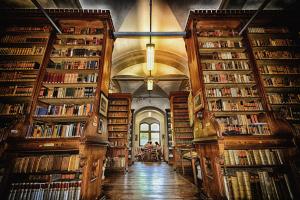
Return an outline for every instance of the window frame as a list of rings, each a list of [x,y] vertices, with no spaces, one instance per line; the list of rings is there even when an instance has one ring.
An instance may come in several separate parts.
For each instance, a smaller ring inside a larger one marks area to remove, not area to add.
[[[139,125],[139,146],[144,146],[142,145],[141,144],[141,133],[148,133],[148,142],[149,140],[152,141],[151,134],[152,133],[158,133],[159,135],[160,136],[160,129],[161,131],[160,123],[156,122],[150,123],[145,122],[141,122]],[[157,131],[152,131],[151,129],[151,125],[153,124],[158,124],[158,126],[159,130]],[[141,131],[141,128],[142,124],[147,124],[149,128],[148,131]],[[161,141],[161,139],[159,136],[159,145]]]

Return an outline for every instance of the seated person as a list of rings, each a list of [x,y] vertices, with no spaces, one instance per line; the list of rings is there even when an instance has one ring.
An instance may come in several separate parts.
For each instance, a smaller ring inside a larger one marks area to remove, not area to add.
[[[144,146],[145,151],[146,159],[147,160],[149,161],[151,157],[152,147],[152,142],[150,141],[148,141]]]

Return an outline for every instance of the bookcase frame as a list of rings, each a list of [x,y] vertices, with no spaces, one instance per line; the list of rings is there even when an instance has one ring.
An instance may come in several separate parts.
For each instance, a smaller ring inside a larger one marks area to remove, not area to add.
[[[71,153],[79,154],[80,158],[81,180],[81,190],[80,197],[83,199],[94,199],[99,197],[101,193],[103,166],[108,143],[107,132],[98,134],[99,117],[106,120],[106,117],[99,115],[99,109],[100,93],[108,94],[109,82],[111,66],[111,61],[113,45],[112,33],[114,29],[109,11],[103,10],[56,9],[46,10],[56,23],[60,25],[60,22],[66,21],[98,21],[103,24],[103,37],[101,55],[97,58],[99,62],[98,73],[98,80],[95,85],[96,89],[95,95],[91,101],[94,106],[93,112],[89,115],[82,117],[75,116],[67,117],[34,117],[35,110],[37,105],[46,103],[53,104],[61,103],[58,99],[49,99],[48,102],[41,102],[39,98],[40,91],[42,86],[47,66],[49,62],[52,49],[57,34],[52,30],[43,59],[43,63],[40,67],[38,78],[35,84],[31,102],[30,113],[23,119],[17,121],[13,128],[15,134],[10,136],[7,141],[8,147],[5,156],[9,167],[7,170],[7,176],[11,177],[11,169],[13,165],[13,160],[20,155],[27,153],[31,155]],[[30,138],[26,137],[27,127],[32,124],[34,120],[46,120],[50,122],[55,122],[59,120],[63,122],[78,121],[85,121],[82,137],[56,138],[47,137],[43,138]],[[38,9],[25,9],[11,10],[7,10],[1,10],[1,19],[5,19],[6,21],[1,20],[1,26],[5,27],[9,23],[17,22],[21,24],[27,24],[32,21],[40,24],[51,25]],[[6,195],[8,195],[10,185],[13,181],[13,178],[7,178],[8,182],[6,182],[4,189]],[[61,99],[62,103],[78,103],[73,99]],[[85,49],[85,44],[79,47]],[[68,60],[75,60],[71,56]],[[82,26],[89,27],[86,23]],[[66,87],[66,85],[61,84],[62,87]],[[78,69],[72,72],[78,72]]]
[[[197,126],[199,127],[194,143],[200,159],[201,166],[203,173],[203,185],[205,193],[210,197],[217,199],[226,199],[226,195],[224,183],[224,166],[223,162],[224,158],[224,150],[231,149],[280,149],[284,150],[284,157],[287,163],[284,167],[293,185],[294,196],[299,196],[296,188],[297,184],[293,179],[293,174],[290,170],[290,158],[295,156],[296,150],[293,140],[291,126],[283,119],[278,118],[276,113],[271,110],[267,100],[265,90],[263,86],[259,71],[254,59],[253,50],[245,31],[241,36],[244,42],[245,50],[248,54],[250,63],[257,87],[258,93],[261,99],[262,107],[265,114],[264,118],[270,129],[272,135],[246,135],[224,136],[220,135],[220,126],[213,116],[217,113],[208,109],[208,99],[205,92],[204,71],[201,64],[201,54],[198,41],[197,30],[197,23],[201,22],[203,26],[207,26],[211,30],[216,30],[222,26],[226,29],[232,29],[239,30],[247,21],[253,15],[254,11],[232,10],[197,10],[190,13],[186,28],[188,36],[185,40],[186,45],[191,82],[192,93],[193,97],[200,91],[200,96],[203,103],[203,109],[194,113]],[[281,12],[264,11],[258,18],[265,22],[269,20],[282,22],[290,20],[289,23],[293,24],[298,17],[296,13],[289,14]],[[261,166],[250,166],[254,170],[258,170]],[[211,21],[214,21],[219,24],[219,27],[214,25]],[[242,168],[238,167],[233,170],[237,171]],[[275,168],[278,166],[267,166],[270,168]],[[251,25],[255,26],[256,20]],[[232,49],[227,52],[231,52],[236,50]],[[230,114],[229,110],[225,115]],[[218,86],[218,82],[214,85]],[[241,50],[236,49],[237,52]]]
[[[189,92],[187,91],[178,91],[176,92],[170,92],[169,98],[170,100],[170,110],[171,120],[172,140],[173,160],[174,166],[173,164],[174,169],[178,169],[177,168],[182,166],[182,165],[186,166],[190,166],[190,162],[185,161],[185,163],[181,158],[181,153],[183,149],[191,149],[192,147],[192,142],[194,138],[193,131],[192,127],[190,127],[189,115],[188,106],[188,100]],[[182,123],[185,125],[178,126],[178,122]],[[184,128],[189,130],[180,130],[180,128]],[[181,141],[184,141],[183,144],[180,144]],[[185,136],[177,136],[180,135],[182,134]]]
[[[109,136],[108,137],[110,144],[108,151],[107,157],[108,157],[112,160],[115,156],[117,154],[121,154],[122,157],[124,157],[124,167],[108,167],[108,171],[121,171],[125,172],[128,170],[129,162],[129,148],[128,139],[130,132],[130,127],[132,122],[131,103],[132,99],[131,94],[127,93],[110,93],[109,96],[108,120],[109,121],[108,125],[108,132]],[[112,120],[121,120],[119,119],[127,121],[126,123],[115,123],[109,122]],[[123,145],[119,146],[121,145],[114,146],[113,142],[117,142],[117,144],[119,140],[122,140]],[[122,133],[123,137],[120,138],[113,135],[117,132]],[[115,128],[119,126],[119,125],[123,126],[124,129],[120,130],[112,130]],[[119,105],[122,109],[120,110],[113,110],[117,107],[118,107]],[[121,102],[120,104],[116,103],[112,103],[115,102],[119,102],[117,101]],[[127,103],[125,104],[122,102],[126,101]],[[122,107],[126,107],[125,111]],[[120,114],[124,114],[121,117]],[[111,109],[113,105],[113,109]]]

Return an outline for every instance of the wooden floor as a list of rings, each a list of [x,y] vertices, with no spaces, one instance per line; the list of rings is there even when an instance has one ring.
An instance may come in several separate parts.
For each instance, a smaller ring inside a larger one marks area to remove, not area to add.
[[[199,199],[198,191],[195,185],[190,182],[179,174],[174,171],[172,167],[165,163],[156,163],[154,162],[150,163],[135,162],[134,165],[129,168],[129,172],[125,174],[121,173],[115,173],[107,176],[103,189],[107,199],[116,200],[122,199],[131,200],[149,200],[147,199],[156,200],[167,199],[172,200],[177,199],[175,200],[182,199],[188,200]]]

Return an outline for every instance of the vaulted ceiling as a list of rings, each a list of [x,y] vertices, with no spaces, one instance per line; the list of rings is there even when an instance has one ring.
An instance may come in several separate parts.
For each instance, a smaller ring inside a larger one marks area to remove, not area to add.
[[[112,91],[130,92],[137,98],[150,97],[146,89],[145,80],[149,74],[145,68],[145,47],[149,40],[148,38],[118,38],[115,42],[113,56],[112,81]],[[155,86],[150,96],[155,98],[159,97],[166,98],[170,91],[185,90],[188,86],[188,79],[187,59],[184,41],[182,38],[152,38],[155,45],[155,69],[152,74],[155,78]],[[116,32],[145,32],[149,31],[149,0],[38,0],[44,8],[72,8],[95,9],[110,9]],[[183,31],[185,27],[186,21],[190,10],[203,9],[257,9],[264,0],[165,0],[153,0],[153,31]],[[299,0],[272,0],[265,9],[295,9],[299,8]],[[35,7],[30,0],[0,0],[0,7],[17,8],[33,8]]]

